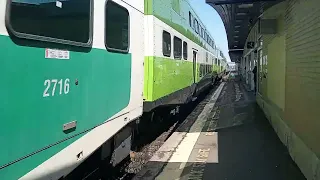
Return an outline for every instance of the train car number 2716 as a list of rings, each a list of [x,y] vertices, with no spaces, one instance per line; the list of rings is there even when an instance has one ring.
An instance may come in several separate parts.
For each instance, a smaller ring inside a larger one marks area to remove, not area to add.
[[[44,84],[45,88],[43,93],[43,97],[55,96],[55,95],[59,93],[59,95],[66,94],[68,94],[70,89],[70,84],[69,86],[70,79],[68,78],[66,79],[48,79],[44,81]],[[57,89],[59,90],[56,90]],[[56,92],[57,91],[59,92]]]

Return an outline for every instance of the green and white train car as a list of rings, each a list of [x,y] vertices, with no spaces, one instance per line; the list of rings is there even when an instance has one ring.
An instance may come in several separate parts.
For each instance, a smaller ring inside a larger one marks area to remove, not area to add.
[[[144,27],[137,24],[144,24],[143,2],[115,0],[114,1],[98,0],[93,1],[82,0],[57,1],[53,0],[0,0],[0,42],[1,50],[0,73],[2,84],[0,91],[0,117],[2,124],[0,128],[1,155],[0,160],[0,180],[23,179],[57,179],[69,173],[103,144],[131,121],[141,116],[143,104],[142,92],[143,88],[143,74],[144,44]],[[120,161],[123,157],[117,157]]]
[[[123,160],[130,152],[133,132],[140,117],[161,106],[185,104],[213,82],[214,76],[213,68],[216,58],[214,41],[186,0],[60,0],[0,0],[0,79],[2,83],[0,90],[0,143],[0,180],[19,179],[61,179],[65,177],[72,179],[81,169],[82,164],[92,157],[101,160],[112,158],[113,166]]]
[[[145,0],[144,8],[145,18],[145,53],[146,55],[144,63],[144,100],[145,98],[144,110],[149,111],[159,106],[171,104],[181,104],[189,101],[191,97],[197,95],[206,87],[212,83],[213,79],[213,65],[216,58],[214,41],[203,24],[200,19],[193,10],[187,0]]]

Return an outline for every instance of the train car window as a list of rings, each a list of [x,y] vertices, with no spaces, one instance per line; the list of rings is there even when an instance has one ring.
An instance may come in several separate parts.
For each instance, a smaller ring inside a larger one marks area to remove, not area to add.
[[[208,53],[206,51],[206,62],[208,62]]]
[[[197,19],[195,19],[195,24],[194,22],[195,26],[195,30],[198,35],[199,31],[199,28]]]
[[[60,1],[44,0],[40,1],[24,0],[11,0],[10,6],[7,17],[8,21],[7,28],[16,36],[20,38],[54,42],[82,46],[87,46],[91,45],[92,30],[91,1],[89,0],[70,0]]]
[[[203,64],[202,69],[202,76],[206,75],[205,74],[205,64]]]
[[[174,58],[177,59],[181,59],[182,55],[182,40],[179,38],[175,36],[174,37],[174,43],[173,41],[174,45]]]
[[[217,58],[215,58],[215,65],[217,65]]]
[[[189,12],[189,24],[191,28],[192,26],[192,15],[190,11]]]
[[[188,57],[188,47],[187,42],[183,42],[183,57],[186,61]]]
[[[106,5],[105,14],[105,41],[107,49],[113,51],[124,52],[128,52],[129,50],[129,13],[127,9],[111,1],[108,1]]]
[[[204,30],[201,26],[201,36],[203,39],[204,34],[203,36],[204,32]]]
[[[166,32],[168,31],[163,31],[163,55],[167,57],[170,57],[171,55],[171,37],[170,33]]]
[[[200,65],[201,71],[201,77],[205,76],[204,75],[204,64],[202,64]]]
[[[204,40],[205,34],[205,29],[203,29],[203,33],[202,37]]]
[[[206,69],[206,65],[204,64],[203,63],[202,69],[203,73],[202,71],[202,76],[205,76],[206,72],[205,67]]]

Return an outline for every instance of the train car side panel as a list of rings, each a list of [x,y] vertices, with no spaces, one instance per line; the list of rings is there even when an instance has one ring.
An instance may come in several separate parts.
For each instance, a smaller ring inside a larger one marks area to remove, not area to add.
[[[128,53],[111,52],[106,50],[104,38],[105,32],[104,24],[105,20],[105,1],[94,1],[94,27],[92,48],[86,49],[62,45],[53,45],[49,42],[33,41],[18,38],[12,35],[9,37],[3,21],[0,25],[0,45],[6,47],[6,50],[2,49],[0,54],[1,58],[1,80],[6,84],[5,88],[0,88],[0,95],[3,100],[0,107],[4,111],[0,112],[0,118],[5,125],[0,127],[0,139],[6,146],[0,150],[1,154],[0,163],[0,177],[4,179],[31,178],[49,178],[56,179],[68,173],[78,165],[103,143],[115,134],[128,123],[142,114],[143,64],[143,42],[139,42],[143,35],[143,28],[132,28],[131,23],[143,23],[143,14],[122,1],[116,0],[118,4],[127,9],[130,16],[130,41],[131,45]],[[64,59],[48,58],[48,53],[58,53],[65,52],[56,49],[67,50],[69,56]],[[76,121],[76,127],[67,131],[63,131],[64,124]],[[6,10],[5,1],[1,1],[0,6],[1,19],[4,19]]]

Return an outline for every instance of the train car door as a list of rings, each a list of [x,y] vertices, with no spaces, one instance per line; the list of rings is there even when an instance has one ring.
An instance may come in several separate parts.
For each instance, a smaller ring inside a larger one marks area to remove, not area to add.
[[[196,83],[196,67],[197,57],[197,53],[194,49],[193,51],[193,73],[194,83]]]

